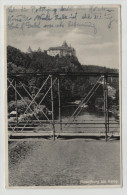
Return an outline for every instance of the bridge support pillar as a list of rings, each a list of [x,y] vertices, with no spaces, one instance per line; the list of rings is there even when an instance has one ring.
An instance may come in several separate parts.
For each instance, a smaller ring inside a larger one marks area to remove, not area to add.
[[[58,78],[58,97],[59,111],[59,115],[60,129],[60,133],[62,130],[62,125],[61,112],[61,103],[60,90],[60,78]]]
[[[15,106],[16,116],[16,124],[18,127],[18,110],[17,97],[17,90],[16,92],[17,84],[16,80],[17,82],[17,80],[15,78],[15,102],[16,108]]]
[[[51,74],[51,98],[52,112],[52,119],[53,133],[53,138],[55,141],[55,130],[54,117],[54,105],[53,92],[53,78]]]
[[[105,138],[106,142],[108,138],[109,126],[109,121],[108,106],[108,94],[107,81],[107,77],[108,79],[107,75],[105,76],[104,77],[104,111],[105,125]]]

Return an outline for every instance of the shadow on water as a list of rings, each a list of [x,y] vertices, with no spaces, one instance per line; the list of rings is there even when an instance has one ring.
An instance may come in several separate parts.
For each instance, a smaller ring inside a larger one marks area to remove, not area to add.
[[[104,122],[105,118],[104,120],[104,114],[103,110],[99,110],[93,106],[88,105],[90,106],[83,108],[79,108],[78,112],[79,110],[77,117],[76,115],[75,121],[82,120],[96,121],[103,120]],[[75,106],[67,106],[62,108],[61,111],[61,117],[63,121],[65,119],[66,120],[70,118],[71,118],[71,117],[75,111],[77,109],[78,105],[73,105]],[[118,122],[119,121],[119,117],[114,115],[110,112],[109,113],[109,120],[113,120]],[[57,118],[58,120],[58,117]]]

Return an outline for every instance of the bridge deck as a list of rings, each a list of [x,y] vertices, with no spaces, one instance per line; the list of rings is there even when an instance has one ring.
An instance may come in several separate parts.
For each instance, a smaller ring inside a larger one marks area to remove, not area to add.
[[[93,133],[87,132],[78,133],[72,132],[58,132],[60,133],[55,133],[55,137],[65,138],[69,137],[76,138],[82,137],[83,138],[104,138],[105,136],[105,132],[99,132],[95,133],[91,132]],[[40,132],[27,131],[23,131],[25,132],[8,132],[8,134],[9,138],[14,137],[12,138],[17,138],[17,137],[21,138],[24,137],[26,138],[29,137],[27,138],[32,137],[50,137],[52,136],[52,132],[50,131],[43,132],[39,131]],[[109,132],[108,135],[109,137],[118,138],[119,140],[120,136],[120,132]]]

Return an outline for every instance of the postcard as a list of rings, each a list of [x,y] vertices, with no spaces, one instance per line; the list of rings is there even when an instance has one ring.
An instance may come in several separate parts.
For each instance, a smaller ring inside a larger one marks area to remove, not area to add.
[[[120,5],[113,5],[108,5],[26,5],[13,5],[5,6],[5,48],[6,54],[5,58],[6,98],[6,142],[7,146],[6,165],[6,187],[9,188],[69,188],[76,187],[80,188],[105,187],[122,187],[121,148],[121,58],[120,51],[121,47],[120,38],[121,34],[120,27],[120,15],[121,9]]]

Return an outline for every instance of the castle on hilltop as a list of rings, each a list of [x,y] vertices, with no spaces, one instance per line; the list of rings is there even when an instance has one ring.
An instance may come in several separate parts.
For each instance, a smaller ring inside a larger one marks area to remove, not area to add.
[[[76,52],[75,49],[70,46],[70,48],[67,44],[65,40],[62,45],[62,46],[55,47],[51,47],[47,50],[47,54],[51,56],[54,56],[59,55],[59,57],[68,56],[76,56]]]
[[[68,56],[75,56],[76,58],[76,53],[75,49],[70,46],[70,48],[67,44],[65,40],[62,45],[62,46],[55,47],[51,47],[47,50],[44,50],[43,52],[47,53],[48,55],[53,56],[59,55],[59,57]],[[28,50],[27,48],[27,54],[28,52],[31,56],[32,52],[42,52],[42,50],[41,51],[40,46],[36,51],[32,51],[31,47],[29,46]]]

